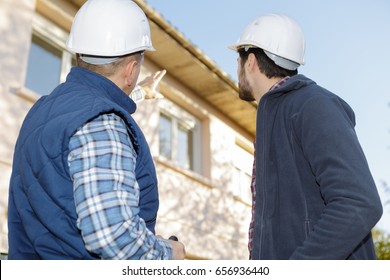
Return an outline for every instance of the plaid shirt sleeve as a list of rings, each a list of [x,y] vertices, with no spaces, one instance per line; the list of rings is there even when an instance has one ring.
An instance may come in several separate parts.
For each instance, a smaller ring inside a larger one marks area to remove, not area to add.
[[[143,88],[141,87],[142,86],[136,85],[132,92],[131,91],[130,97],[135,103],[139,103],[140,101],[144,100],[145,96],[145,92]]]
[[[135,175],[136,154],[129,137],[123,120],[115,114],[102,115],[86,124],[75,133],[70,139],[68,161],[70,173],[74,183],[74,197],[76,209],[78,216],[77,225],[81,232],[87,250],[98,255],[103,259],[172,259],[172,249],[168,241],[159,239],[147,229],[144,221],[138,216],[140,191]]]

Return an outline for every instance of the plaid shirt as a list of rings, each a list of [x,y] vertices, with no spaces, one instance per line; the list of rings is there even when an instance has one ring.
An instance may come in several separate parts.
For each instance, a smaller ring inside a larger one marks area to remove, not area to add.
[[[141,86],[137,85],[136,85],[132,92],[131,91],[130,98],[136,103],[137,103],[143,100],[144,100],[145,95],[145,91],[144,90]]]
[[[98,255],[103,259],[172,259],[172,249],[168,241],[159,239],[147,229],[144,221],[138,216],[140,191],[135,174],[135,168],[137,156],[127,132],[126,126],[122,119],[114,114],[106,114],[98,117],[80,128],[70,139],[68,161],[70,173],[73,180],[75,205],[78,216],[77,225],[81,232],[86,247],[90,252]]]
[[[249,236],[248,247],[250,255],[250,260],[252,257],[253,238],[254,222],[255,218],[256,200],[256,148],[256,144],[254,141],[254,158],[252,174],[252,178],[250,188],[251,188],[252,196],[252,216],[249,229]],[[271,87],[269,91],[276,89],[280,87],[287,82],[287,80],[291,77],[287,76],[286,77],[280,80],[275,84]]]

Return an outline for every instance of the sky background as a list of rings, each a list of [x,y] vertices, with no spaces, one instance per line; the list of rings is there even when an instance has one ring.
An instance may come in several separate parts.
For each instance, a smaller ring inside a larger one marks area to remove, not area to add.
[[[300,24],[305,34],[306,46],[305,65],[299,68],[299,72],[307,76],[347,101],[356,113],[356,130],[369,164],[383,202],[390,201],[390,193],[386,193],[384,186],[385,182],[390,188],[390,87],[388,86],[390,78],[390,1],[386,0],[271,0],[197,0],[146,0],[148,4],[156,10],[180,32],[211,59],[236,82],[237,80],[237,54],[226,47],[235,43],[243,29],[258,16],[268,13],[281,13],[291,16]],[[384,207],[384,214],[377,227],[390,234],[390,202]]]

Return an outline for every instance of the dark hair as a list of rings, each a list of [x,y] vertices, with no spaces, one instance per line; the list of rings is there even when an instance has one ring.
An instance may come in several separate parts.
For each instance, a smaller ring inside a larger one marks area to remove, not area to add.
[[[281,67],[275,64],[275,62],[269,58],[261,48],[249,48],[246,52],[245,49],[240,49],[238,52],[240,56],[241,60],[241,67],[243,67],[248,58],[249,54],[252,53],[254,54],[257,60],[259,66],[259,70],[269,78],[277,77],[282,78],[288,76],[293,76],[297,74],[299,72],[296,70],[289,70]]]

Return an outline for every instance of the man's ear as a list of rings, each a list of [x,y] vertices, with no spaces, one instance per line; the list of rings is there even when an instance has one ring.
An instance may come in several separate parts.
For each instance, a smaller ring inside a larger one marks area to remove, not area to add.
[[[248,68],[245,70],[250,71],[247,73],[250,73],[254,71],[258,66],[257,65],[257,61],[256,56],[252,53],[251,52],[248,56],[248,57],[247,61],[245,65]]]
[[[136,84],[138,76],[137,73],[138,69],[137,71],[138,62],[137,61],[132,59],[127,64],[124,70],[124,75],[125,81],[127,86],[131,87]]]

